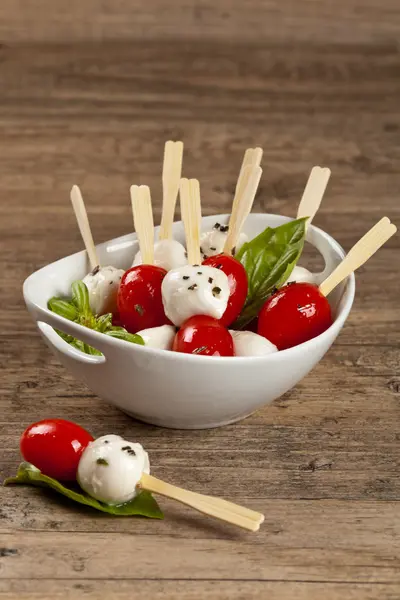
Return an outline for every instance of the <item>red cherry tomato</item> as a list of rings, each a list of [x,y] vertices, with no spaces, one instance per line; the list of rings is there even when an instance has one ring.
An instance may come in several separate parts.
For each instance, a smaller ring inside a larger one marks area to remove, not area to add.
[[[202,264],[220,269],[227,275],[230,289],[230,294],[227,307],[223,315],[220,320],[221,324],[227,327],[233,323],[239,315],[244,305],[247,296],[248,288],[248,281],[246,272],[242,264],[230,255],[220,254],[206,259]]]
[[[135,333],[143,329],[155,327],[170,323],[165,314],[162,301],[161,285],[167,271],[159,267],[145,264],[134,267],[125,272],[122,278],[119,289],[117,301],[121,321],[124,327],[131,333]]]
[[[117,326],[121,327],[122,325],[122,324],[119,313],[117,312],[112,315],[112,324],[113,326]]]
[[[48,419],[30,425],[21,436],[20,449],[23,458],[38,468],[43,474],[61,481],[75,481],[79,460],[84,450],[93,438],[87,431],[75,423],[61,419]]]
[[[268,298],[260,312],[258,320],[258,333],[266,338],[274,344],[281,350],[289,348],[305,342],[321,334],[332,324],[332,318],[330,306],[326,298],[322,295],[317,286],[307,283],[294,283],[284,286]]]
[[[190,318],[183,324],[175,336],[172,349],[177,352],[203,355],[214,356],[233,356],[234,354],[232,337],[228,330],[220,324],[220,321],[208,316],[198,315]]]

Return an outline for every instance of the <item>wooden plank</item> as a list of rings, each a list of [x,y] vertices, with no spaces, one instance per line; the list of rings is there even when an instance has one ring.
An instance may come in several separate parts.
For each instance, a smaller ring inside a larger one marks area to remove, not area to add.
[[[37,532],[17,532],[10,534],[1,534],[6,547],[18,549],[18,554],[2,558],[2,578],[22,579],[41,578],[65,579],[70,578],[160,579],[253,580],[319,581],[336,582],[344,581],[358,583],[373,581],[400,584],[400,560],[392,546],[392,553],[379,554],[373,546],[332,548],[326,546],[314,548],[300,547],[278,547],[267,542],[261,547],[244,537],[235,541],[228,539],[180,539],[178,544],[171,543],[171,539],[159,535],[157,539],[157,553],[154,552],[154,542],[152,536],[92,533],[89,539],[85,533],[75,533],[71,536],[56,532],[47,533]],[[37,564],[41,565],[39,574]],[[160,562],[160,556],[166,557]]]
[[[338,0],[333,4],[329,2],[310,2],[301,4],[290,0],[261,2],[257,0],[248,0],[241,2],[203,0],[202,4],[194,4],[187,0],[176,0],[172,3],[167,4],[161,0],[155,0],[146,5],[138,0],[71,0],[67,6],[60,0],[25,0],[22,7],[13,0],[2,0],[0,7],[0,38],[6,42],[47,41],[118,40],[123,39],[134,40],[138,38],[199,39],[221,38],[228,41],[261,38],[267,41],[284,39],[290,43],[301,40],[313,43],[330,41],[338,43],[379,42],[383,39],[397,41],[399,27],[399,8],[396,0],[386,0],[378,5],[372,0]]]
[[[19,600],[58,599],[69,600],[84,597],[90,599],[108,598],[112,600],[151,598],[153,600],[198,600],[209,596],[215,600],[250,600],[264,598],[271,600],[308,600],[322,597],[326,600],[378,600],[398,600],[398,584],[385,584],[372,582],[351,584],[341,583],[292,582],[202,581],[174,580],[170,581],[129,580],[57,579],[36,579],[29,581],[10,579],[0,582],[0,597],[4,600],[13,600],[18,596]]]

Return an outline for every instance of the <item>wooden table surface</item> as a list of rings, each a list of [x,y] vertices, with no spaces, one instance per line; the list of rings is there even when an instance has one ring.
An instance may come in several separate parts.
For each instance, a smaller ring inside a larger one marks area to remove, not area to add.
[[[164,500],[165,520],[115,519],[80,508],[35,488],[0,488],[0,598],[125,598],[310,600],[400,598],[400,435],[399,236],[393,238],[358,274],[355,306],[337,342],[316,369],[292,391],[239,424],[219,429],[195,432],[166,430],[140,424],[103,402],[64,370],[44,346],[24,307],[21,291],[22,280],[35,269],[82,248],[67,193],[74,182],[82,185],[96,241],[100,242],[131,231],[128,189],[133,182],[151,185],[158,221],[161,197],[160,175],[163,145],[168,138],[185,140],[184,173],[201,179],[204,214],[228,211],[243,150],[256,144],[264,147],[264,176],[255,209],[294,216],[310,168],[316,163],[331,167],[332,179],[316,222],[347,249],[384,214],[400,224],[400,73],[398,0],[345,0],[305,3],[252,0],[241,2],[161,2],[116,1],[2,0],[0,9],[0,268],[2,273],[0,315],[1,390],[0,397],[1,477],[14,473],[19,461],[18,442],[21,431],[32,421],[53,416],[79,421],[97,436],[111,431],[142,442],[149,451],[156,476],[201,492],[223,496],[266,513],[265,523],[257,534],[247,534]],[[318,267],[318,260],[311,254],[309,264]]]

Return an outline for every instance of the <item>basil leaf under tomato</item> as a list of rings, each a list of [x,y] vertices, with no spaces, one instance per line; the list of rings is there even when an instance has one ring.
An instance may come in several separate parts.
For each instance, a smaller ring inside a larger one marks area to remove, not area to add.
[[[244,244],[235,256],[243,265],[246,271],[248,279],[248,295],[243,309],[234,325],[234,329],[241,329],[256,317],[266,299],[275,288],[279,288],[289,277],[301,254],[304,245],[306,217],[292,221],[275,228],[268,227],[254,239]]]
[[[116,516],[131,516],[135,515],[158,519],[163,519],[163,514],[157,502],[149,492],[145,491],[140,492],[135,498],[128,502],[120,505],[114,506],[107,505],[89,496],[79,488],[75,489],[67,487],[54,479],[42,474],[41,471],[31,464],[23,461],[18,468],[17,476],[8,478],[4,481],[4,485],[15,484],[24,484],[42,487],[49,488],[77,503],[89,506],[97,510]]]

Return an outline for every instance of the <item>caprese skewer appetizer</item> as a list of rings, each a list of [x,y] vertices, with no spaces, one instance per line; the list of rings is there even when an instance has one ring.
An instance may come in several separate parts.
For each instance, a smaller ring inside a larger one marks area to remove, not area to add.
[[[20,448],[23,459],[38,469],[43,476],[68,484],[78,483],[81,489],[88,497],[96,500],[102,505],[122,508],[144,490],[174,499],[203,513],[253,532],[257,531],[264,520],[262,514],[222,499],[191,492],[160,480],[150,475],[150,463],[148,455],[141,444],[131,442],[115,434],[104,435],[95,439],[85,429],[74,423],[60,419],[48,419],[30,425],[21,436]],[[10,483],[18,483],[18,477],[10,479]],[[56,489],[68,492],[68,488],[60,486]],[[71,490],[71,498],[76,499],[77,494]]]
[[[332,313],[327,297],[337,285],[362,265],[391,237],[396,233],[397,227],[385,216],[361,238],[349,252],[344,259],[319,287],[314,284],[305,282],[287,284],[269,297],[262,308],[258,318],[258,333],[267,338],[281,350],[287,349],[313,339],[325,331],[332,323]]]
[[[80,189],[77,185],[73,185],[71,192],[71,200],[80,232],[88,255],[91,268],[91,271],[84,277],[83,281],[88,290],[90,306],[95,315],[102,315],[108,313],[116,313],[117,303],[117,296],[120,283],[124,271],[111,266],[101,266],[97,254],[92,235],[86,210]]]
[[[133,185],[131,189],[131,198],[133,217],[143,263],[130,269],[124,273],[119,288],[117,301],[119,315],[122,325],[131,333],[137,333],[142,330],[146,330],[171,324],[164,310],[161,291],[161,285],[167,273],[165,269],[154,264],[154,227],[150,191],[148,186],[139,186]]]

